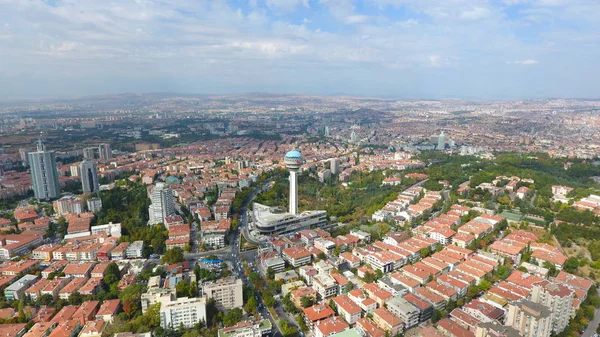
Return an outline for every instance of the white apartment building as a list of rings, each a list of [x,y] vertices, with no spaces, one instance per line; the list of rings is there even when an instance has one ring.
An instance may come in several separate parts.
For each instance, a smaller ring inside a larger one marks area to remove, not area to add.
[[[48,199],[57,198],[60,193],[60,187],[56,159],[54,151],[47,151],[41,140],[38,143],[36,152],[29,152],[27,156],[31,171],[33,189],[36,199]]]
[[[415,326],[419,323],[420,313],[420,309],[416,307],[404,298],[397,296],[386,302],[387,308],[390,312],[399,318],[405,323],[405,327],[408,328]]]
[[[129,258],[141,258],[144,245],[143,241],[139,240],[141,241],[135,241],[126,248],[126,257]]]
[[[325,299],[337,295],[338,286],[333,277],[329,275],[325,274],[318,274],[313,277],[312,286],[319,295],[321,299]]]
[[[350,325],[354,324],[361,318],[362,310],[361,308],[346,295],[341,295],[333,298],[334,303],[336,304],[339,315]]]
[[[552,314],[552,328],[555,333],[561,333],[568,324],[571,317],[571,312],[573,309],[574,291],[565,285],[557,283],[553,283],[547,280],[544,280],[534,284],[531,295],[531,301],[535,303],[541,304],[549,308]]]
[[[218,333],[218,337],[261,337],[267,335],[271,333],[272,325],[269,320],[266,319],[258,321],[246,321],[240,322],[233,326],[219,329]]]
[[[243,284],[242,280],[231,277],[224,279],[220,279],[213,282],[203,283],[203,293],[205,297],[214,299],[217,307],[221,310],[226,309],[240,308],[244,306],[243,299]]]
[[[225,235],[221,234],[211,234],[209,235],[204,235],[201,240],[204,244],[209,245],[214,248],[216,249],[221,248],[225,246]]]
[[[103,234],[108,234],[113,237],[119,238],[121,235],[121,223],[115,223],[109,222],[108,224],[93,226],[91,228],[91,233],[92,235]]]
[[[519,331],[520,335],[526,337],[550,337],[552,333],[552,314],[546,306],[532,302],[528,300],[522,300],[515,302],[509,302],[508,315],[506,325],[510,326]]]
[[[162,183],[157,183],[150,195],[150,198],[152,202],[149,208],[149,219],[148,224],[152,225],[160,223],[164,223],[166,218],[175,214],[175,200],[173,196],[172,190],[166,184]]]
[[[173,301],[162,303],[160,309],[160,323],[162,328],[176,328],[182,325],[186,328],[192,328],[200,321],[206,321],[206,298],[201,297],[199,298],[192,298],[182,297],[184,298],[179,298]]]

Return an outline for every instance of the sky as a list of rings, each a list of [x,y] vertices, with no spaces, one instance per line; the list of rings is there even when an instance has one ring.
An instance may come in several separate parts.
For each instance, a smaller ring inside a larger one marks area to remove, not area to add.
[[[52,98],[123,93],[163,92],[213,94],[259,92],[328,95],[349,95],[415,99],[463,98],[472,99],[517,99],[553,97],[600,98],[600,1],[596,0],[217,0],[210,1],[196,0],[0,0],[0,98]]]

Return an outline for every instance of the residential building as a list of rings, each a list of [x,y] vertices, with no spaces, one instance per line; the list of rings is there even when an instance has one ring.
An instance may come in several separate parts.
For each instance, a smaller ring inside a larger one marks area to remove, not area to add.
[[[163,329],[172,328],[176,328],[182,325],[186,328],[193,328],[197,323],[202,321],[206,322],[206,298],[203,297],[193,298],[182,297],[171,301],[163,302],[160,307],[160,324]]]
[[[308,327],[312,329],[317,322],[333,317],[335,315],[335,311],[328,305],[324,303],[319,303],[310,307],[303,309],[304,317]]]
[[[548,280],[543,280],[533,285],[530,300],[535,303],[541,304],[549,308],[552,314],[552,330],[556,333],[562,332],[569,322],[573,308],[574,294],[575,293],[572,289],[565,285],[560,283],[554,283]]]
[[[34,194],[37,199],[50,199],[57,198],[60,193],[60,186],[58,176],[58,172],[56,163],[56,159],[54,151],[47,151],[40,139],[37,146],[37,151],[28,153],[28,160],[31,168],[31,172]]]
[[[320,299],[325,299],[337,295],[338,291],[338,286],[333,277],[327,274],[316,274],[312,279],[312,286],[319,295]]]
[[[130,259],[141,258],[144,246],[144,242],[142,240],[138,241],[135,241],[128,246],[127,247],[125,251],[126,258]]]
[[[104,301],[96,314],[96,319],[100,319],[111,324],[118,313],[121,307],[121,301],[118,299],[114,299],[112,300],[106,300]]]
[[[524,337],[519,332],[519,331],[510,326],[503,325],[497,321],[491,321],[489,322],[483,322],[478,324],[475,331],[475,337]],[[472,332],[469,332],[471,336],[472,336]],[[457,329],[453,330],[457,332]],[[542,334],[538,336],[543,336]]]
[[[112,152],[110,144],[104,143],[103,143],[98,146],[99,158],[102,159],[110,159],[112,156]]]
[[[218,337],[261,337],[270,335],[272,330],[272,326],[271,322],[267,319],[256,321],[245,321],[239,322],[235,325],[230,327],[226,327],[218,330]]]
[[[80,174],[83,192],[86,193],[90,193],[94,194],[99,192],[99,185],[97,169],[96,165],[93,160],[82,160],[80,167]]]
[[[405,324],[405,328],[409,328],[419,324],[420,312],[419,308],[418,308],[405,299],[399,296],[396,296],[387,302],[387,309],[393,314],[402,320]]]
[[[339,314],[348,324],[352,325],[357,322],[357,320],[361,317],[362,309],[346,295],[340,295],[332,299],[336,305]]]
[[[312,254],[306,248],[299,246],[295,246],[297,247],[292,247],[283,249],[282,254],[283,259],[290,263],[294,268],[309,264],[311,262]]]
[[[231,277],[223,279],[220,279],[213,282],[209,282],[202,285],[203,293],[205,297],[214,299],[218,308],[222,310],[227,309],[239,308],[243,307],[243,284],[242,280]]]
[[[401,319],[397,317],[385,308],[381,307],[373,311],[373,320],[375,324],[385,331],[389,332],[390,336],[394,336],[399,333],[404,331],[404,323]]]
[[[4,289],[4,295],[7,301],[18,300],[22,298],[25,291],[27,289],[34,283],[38,280],[38,276],[26,274],[14,283],[10,285]]]
[[[163,183],[157,183],[150,194],[150,198],[152,202],[149,208],[149,220],[148,224],[152,225],[160,223],[164,223],[166,218],[175,214],[175,202],[172,191],[170,187]]]
[[[515,329],[524,337],[549,337],[552,332],[552,314],[548,307],[526,300],[515,301],[508,304],[508,314],[506,322],[506,325]]]
[[[349,329],[349,326],[344,320],[337,316],[334,316],[317,322],[314,325],[314,337],[328,337]]]

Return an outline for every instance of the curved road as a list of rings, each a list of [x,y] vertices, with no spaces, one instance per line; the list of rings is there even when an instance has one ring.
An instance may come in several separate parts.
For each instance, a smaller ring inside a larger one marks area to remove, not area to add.
[[[593,337],[595,334],[598,327],[600,323],[600,309],[596,309],[595,312],[594,318],[589,324],[587,328],[583,334],[581,335],[584,337]],[[600,290],[598,290],[598,295],[600,295]]]
[[[242,280],[245,285],[253,286],[246,277],[242,263],[243,259],[249,263],[257,263],[257,250],[240,252],[240,233],[243,233],[247,241],[255,244],[259,244],[248,235],[248,229],[247,208],[250,203],[263,188],[270,183],[273,177],[256,186],[244,201],[240,210],[239,226],[237,230],[233,231],[229,234],[229,246],[216,250],[198,253],[186,253],[184,257],[188,260],[197,260],[203,257],[211,255],[216,255],[221,259],[231,262],[233,266],[233,272]],[[258,307],[258,312],[265,318],[269,319],[272,325],[273,337],[282,336],[277,324],[264,304],[260,293],[256,292],[255,297]]]

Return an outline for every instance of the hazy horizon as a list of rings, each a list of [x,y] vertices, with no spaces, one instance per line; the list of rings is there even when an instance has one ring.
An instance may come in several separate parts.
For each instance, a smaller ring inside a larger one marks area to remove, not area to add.
[[[110,2],[53,0],[32,1],[6,0],[0,6],[0,55],[0,100],[59,99],[127,93],[172,93],[210,95],[256,93],[303,95],[373,97],[403,99],[441,99],[498,100],[560,98],[600,98],[597,87],[600,70],[597,61],[600,57],[600,3],[593,0],[380,0],[325,0],[173,1],[143,0]]]

